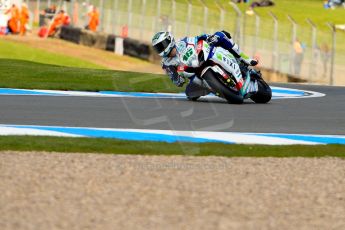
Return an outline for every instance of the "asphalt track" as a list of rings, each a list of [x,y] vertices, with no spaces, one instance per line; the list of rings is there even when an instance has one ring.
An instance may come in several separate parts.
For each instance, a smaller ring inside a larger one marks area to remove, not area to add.
[[[314,134],[345,134],[345,87],[333,87],[290,84],[271,84],[275,86],[315,91],[326,94],[326,97],[290,99],[281,99],[273,100],[268,104],[255,104],[249,101],[242,105],[230,105],[222,101],[209,101],[191,102],[179,99],[136,98],[74,97],[20,96],[0,96],[0,124],[61,126],[115,128],[182,130],[213,131],[240,132],[275,133]]]

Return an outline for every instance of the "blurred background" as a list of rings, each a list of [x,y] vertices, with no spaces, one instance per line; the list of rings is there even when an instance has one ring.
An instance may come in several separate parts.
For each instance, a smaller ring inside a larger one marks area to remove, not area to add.
[[[285,0],[273,1],[267,0],[249,1],[235,0],[237,1],[185,0],[90,0],[86,1],[76,0],[63,1],[57,0],[38,0],[22,1],[11,1],[20,5],[23,1],[28,5],[30,16],[29,24],[31,28],[42,26],[46,17],[51,18],[55,15],[43,14],[42,11],[56,6],[57,10],[63,9],[70,18],[70,25],[87,29],[90,18],[89,14],[95,7],[99,13],[99,24],[96,31],[127,38],[132,38],[149,44],[153,33],[160,30],[168,30],[174,33],[175,37],[194,36],[204,33],[213,33],[218,30],[228,30],[235,40],[246,53],[259,59],[261,68],[280,74],[287,74],[300,81],[333,85],[345,85],[344,73],[345,69],[345,5],[343,0],[322,1],[318,0]]]

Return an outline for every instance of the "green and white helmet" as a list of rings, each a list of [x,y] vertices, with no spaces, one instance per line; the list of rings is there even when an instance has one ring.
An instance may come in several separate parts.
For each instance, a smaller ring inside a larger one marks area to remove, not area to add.
[[[152,43],[153,47],[156,51],[161,57],[167,57],[171,51],[175,46],[175,40],[173,36],[170,32],[164,31],[160,31],[154,35],[152,39]]]

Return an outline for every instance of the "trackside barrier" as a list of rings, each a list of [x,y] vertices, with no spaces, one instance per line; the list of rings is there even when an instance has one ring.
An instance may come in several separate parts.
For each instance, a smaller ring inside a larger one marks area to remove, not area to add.
[[[147,44],[134,39],[129,38],[125,38],[124,41],[123,45],[124,47],[124,54],[127,55],[140,58],[140,59],[149,60],[150,56],[150,46]]]
[[[96,34],[96,38],[95,42],[94,47],[99,49],[106,50],[107,42],[107,38],[110,36],[104,33],[100,32]]]
[[[82,31],[81,29],[81,32],[79,44],[86,46],[93,47],[96,42],[96,34],[88,30],[83,29]]]
[[[81,30],[82,29],[69,26],[62,26],[61,29],[60,38],[65,40],[73,42],[78,44],[80,43],[81,31]]]
[[[109,51],[114,52],[119,55],[123,55],[124,53],[124,39],[121,37],[117,37],[114,35],[110,35],[107,37],[106,50]]]
[[[61,29],[60,38],[64,40],[70,41],[75,43],[87,46],[105,50],[113,52],[120,55],[127,55],[145,60],[154,61],[158,61],[159,59],[158,55],[155,54],[151,47],[151,45],[134,39],[118,37],[113,35],[109,35],[104,33],[98,32],[93,32],[88,30],[77,28],[70,26],[63,26]]]
[[[107,51],[111,51],[111,52],[115,51],[115,45],[116,39],[115,35],[109,35],[107,38],[106,45],[106,49]]]
[[[115,53],[119,55],[123,55],[124,53],[124,39],[120,37],[117,37],[115,41]]]

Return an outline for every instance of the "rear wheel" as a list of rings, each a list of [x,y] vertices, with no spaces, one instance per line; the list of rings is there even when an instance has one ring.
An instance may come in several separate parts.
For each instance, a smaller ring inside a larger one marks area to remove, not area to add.
[[[212,89],[213,91],[216,95],[225,99],[230,103],[237,104],[242,104],[243,102],[243,98],[241,94],[240,96],[240,92],[231,89],[224,85],[224,83],[215,75],[218,73],[216,73],[209,69],[210,70],[207,70],[203,76],[203,78],[209,85]]]

